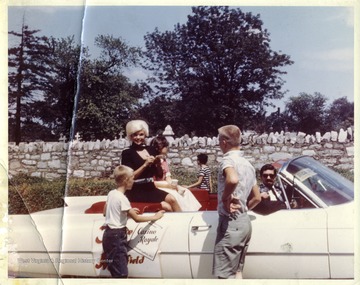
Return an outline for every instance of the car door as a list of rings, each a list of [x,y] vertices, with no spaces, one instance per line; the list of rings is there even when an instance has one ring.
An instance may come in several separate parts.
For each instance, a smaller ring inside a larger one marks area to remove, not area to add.
[[[306,209],[304,210],[281,210],[270,215],[264,216],[249,212],[252,225],[252,236],[246,258],[244,272],[244,277],[253,279],[304,278],[330,278],[327,236],[327,221],[326,212],[322,209]],[[216,236],[217,218],[217,212],[204,212],[194,216],[191,222],[189,234],[190,261],[194,278],[214,278],[211,273],[213,249]]]
[[[315,208],[311,209],[303,209],[281,210],[270,215],[264,216],[249,212],[252,223],[252,236],[245,263],[244,274],[244,278],[269,279],[275,279],[285,278],[289,279],[308,278],[330,278],[327,233],[327,215],[324,209]]]
[[[340,205],[328,207],[326,210],[328,214],[328,227],[330,262],[331,278],[339,278],[343,279],[354,278],[354,266],[355,262],[354,257],[354,226],[355,222],[354,215],[354,203],[351,202]]]
[[[214,211],[197,212],[191,221],[189,229],[189,242],[190,262],[192,273],[192,278],[215,278],[212,275],[213,253],[216,235],[216,230],[218,222],[218,213]]]

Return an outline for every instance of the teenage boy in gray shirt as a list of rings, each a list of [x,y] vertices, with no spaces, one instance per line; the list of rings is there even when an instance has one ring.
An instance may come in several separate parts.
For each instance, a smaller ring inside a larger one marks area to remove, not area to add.
[[[242,273],[244,265],[245,257],[251,236],[251,223],[247,211],[257,205],[261,200],[259,189],[256,179],[255,169],[242,155],[240,149],[241,133],[239,128],[234,125],[228,125],[219,128],[219,144],[224,156],[219,166],[218,179],[218,207],[219,219],[217,231],[217,235],[214,248],[213,274],[219,278],[242,278]],[[249,202],[246,201],[251,193]]]

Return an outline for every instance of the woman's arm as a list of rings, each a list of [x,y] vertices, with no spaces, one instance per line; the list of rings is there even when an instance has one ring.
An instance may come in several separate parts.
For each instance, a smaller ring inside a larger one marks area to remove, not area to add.
[[[154,159],[154,158],[155,157],[151,156],[149,157],[145,160],[145,161],[140,167],[135,170],[134,171],[134,178],[137,179],[147,167],[151,165]]]
[[[139,164],[135,163],[135,157],[133,156],[137,155],[136,151],[132,151],[131,149],[127,149],[122,152],[122,155],[121,164],[125,165],[133,169],[134,171],[134,178],[137,179],[148,166],[152,164],[155,158],[152,156],[151,155],[145,159],[143,164],[139,166]]]

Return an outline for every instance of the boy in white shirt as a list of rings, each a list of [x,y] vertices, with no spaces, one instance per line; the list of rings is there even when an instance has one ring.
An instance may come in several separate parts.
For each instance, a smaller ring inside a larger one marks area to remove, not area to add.
[[[103,248],[108,264],[108,268],[113,278],[127,278],[128,274],[127,237],[126,224],[129,215],[135,222],[140,222],[155,221],[163,217],[164,211],[160,211],[151,216],[140,216],[138,208],[132,208],[128,199],[124,194],[126,190],[131,189],[134,182],[134,171],[130,168],[121,164],[114,169],[114,176],[117,188],[109,192],[107,198],[103,213],[105,217],[106,228],[103,237]]]

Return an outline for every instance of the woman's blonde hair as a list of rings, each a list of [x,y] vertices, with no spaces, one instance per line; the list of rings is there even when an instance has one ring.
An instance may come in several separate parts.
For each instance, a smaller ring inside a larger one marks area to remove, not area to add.
[[[149,136],[149,129],[148,125],[145,121],[141,120],[131,120],[133,121],[129,121],[126,126],[126,131],[127,137],[130,141],[131,137],[131,135],[138,131],[143,130],[144,131],[146,136]]]
[[[218,129],[219,137],[219,139],[223,139],[230,145],[234,147],[239,146],[241,142],[241,132],[239,128],[235,125],[227,125]]]
[[[132,176],[134,171],[133,170],[133,169],[127,166],[123,165],[118,165],[114,170],[113,175],[114,173],[114,178],[117,185],[124,185],[126,179]]]

